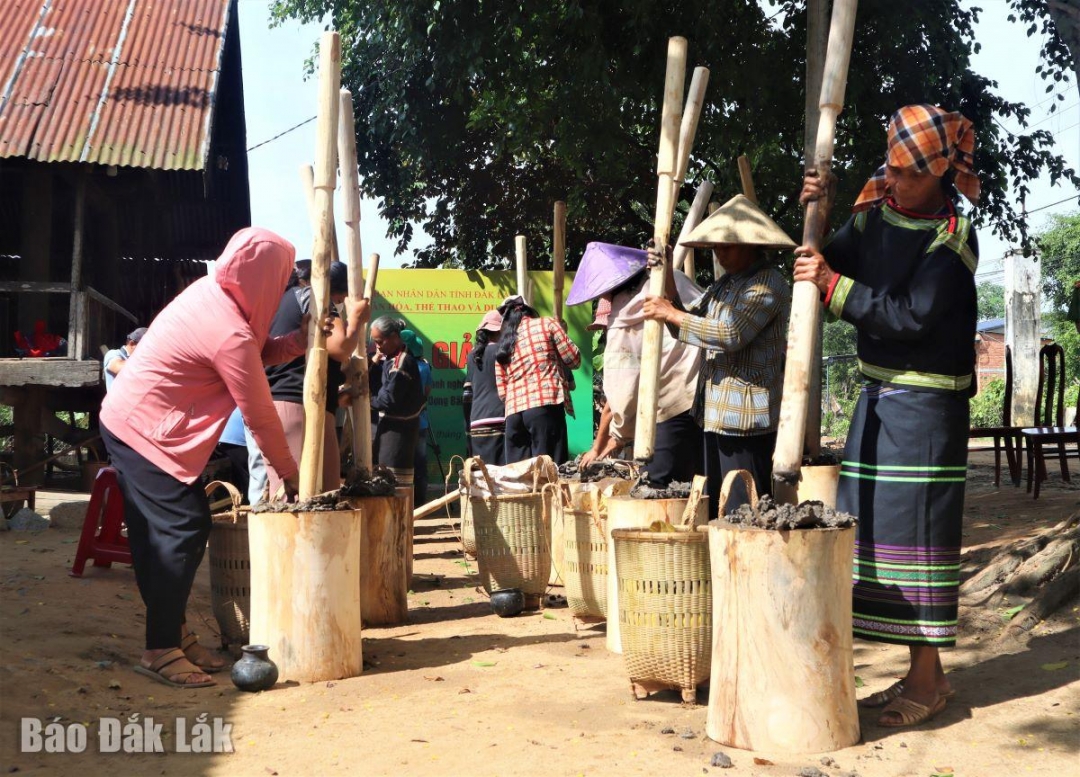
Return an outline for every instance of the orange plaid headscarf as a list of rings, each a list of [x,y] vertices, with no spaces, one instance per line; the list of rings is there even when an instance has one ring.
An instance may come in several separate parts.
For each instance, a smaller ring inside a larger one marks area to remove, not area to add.
[[[912,168],[941,177],[951,168],[954,172],[954,182],[958,190],[973,204],[978,204],[981,184],[972,169],[974,145],[973,123],[958,112],[948,112],[934,105],[922,104],[903,107],[891,116],[888,131],[888,148],[886,165],[903,168]],[[860,193],[853,208],[853,212],[864,211],[886,198],[885,168],[883,164],[869,180]]]

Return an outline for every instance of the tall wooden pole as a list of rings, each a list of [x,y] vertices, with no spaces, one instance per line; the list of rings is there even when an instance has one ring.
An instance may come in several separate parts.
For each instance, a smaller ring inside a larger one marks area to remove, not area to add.
[[[525,236],[519,235],[515,237],[516,271],[517,293],[525,300],[526,304],[531,304],[530,286],[528,276],[527,251]]]
[[[311,315],[309,330],[315,333],[308,351],[304,385],[305,433],[300,466],[300,499],[309,499],[322,490],[323,437],[326,409],[327,352],[326,339],[321,323],[328,314],[330,301],[329,270],[333,239],[333,195],[336,182],[335,142],[337,133],[340,78],[340,41],[337,32],[323,33],[320,46],[319,81],[319,103],[316,131],[317,142],[315,158],[314,185],[317,220],[312,257],[311,294],[309,311]]]
[[[370,300],[374,306],[376,284],[380,260],[380,255],[376,253],[369,254],[367,269],[367,281],[364,294],[364,297]],[[365,344],[366,350],[366,340],[362,335],[361,339]]]
[[[791,486],[799,480],[806,429],[810,376],[821,309],[818,287],[810,281],[801,281],[794,285],[781,409],[773,462],[774,478]],[[823,176],[828,176],[831,166],[837,116],[842,108],[853,35],[857,0],[834,0],[820,105],[821,117],[816,140],[815,166]],[[803,243],[819,250],[826,215],[822,202],[814,201],[807,207],[804,224]]]
[[[300,175],[308,212],[309,221],[314,234],[318,229],[319,214],[315,194],[314,169],[310,164],[302,163],[299,168]],[[331,261],[339,261],[338,249],[336,235],[336,228],[333,222],[333,207],[331,202]],[[309,335],[309,345],[311,340]]]
[[[364,285],[360,223],[361,217],[359,183],[356,156],[355,131],[352,94],[348,89],[342,89],[339,96],[338,157],[342,177],[343,209],[346,226],[345,239],[345,251],[348,268],[348,290],[347,305],[351,311],[362,302]],[[370,472],[372,467],[372,434],[370,418],[370,401],[366,352],[366,341],[358,341],[351,363],[351,378],[357,393],[352,403],[352,461]]]
[[[703,218],[713,192],[713,184],[706,179],[699,186],[693,201],[682,226],[679,237],[673,250],[673,265],[674,269],[683,271],[693,279],[692,270],[686,268],[688,262],[692,264],[694,260],[694,249],[679,244],[699,225]]]
[[[740,155],[737,160],[738,169],[743,193],[755,206],[759,204],[752,177],[752,169],[748,158],[744,155]]]
[[[693,73],[684,108],[681,116],[677,162],[674,178],[674,193],[671,207],[673,211],[679,201],[679,192],[687,174],[690,154],[692,150],[704,101],[704,97],[709,78],[710,72],[706,67],[696,67]]]
[[[661,123],[661,136],[657,161],[658,184],[654,234],[654,244],[664,260],[651,270],[649,282],[651,296],[663,296],[667,271],[666,249],[669,241],[674,202],[680,123],[687,51],[687,40],[681,37],[671,37],[669,41]],[[658,321],[645,321],[641,364],[634,455],[639,461],[652,459],[655,447],[656,422],[662,335],[662,324]]]
[[[818,126],[820,122],[820,103],[823,72],[829,34],[829,0],[807,0],[807,43],[804,150],[804,158],[807,169],[811,166],[815,153]],[[823,322],[819,319],[818,329],[814,343],[814,351],[811,367],[805,440],[805,449],[809,456],[814,457],[820,455],[822,410],[821,389]]]
[[[563,308],[564,300],[563,295],[565,264],[566,230],[566,203],[562,201],[556,201],[554,205],[553,224],[553,308],[555,320],[561,323],[563,319]]]

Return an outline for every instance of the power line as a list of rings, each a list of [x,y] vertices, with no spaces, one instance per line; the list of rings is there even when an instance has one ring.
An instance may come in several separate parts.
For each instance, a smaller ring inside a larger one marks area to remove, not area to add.
[[[1025,211],[1025,215],[1029,215],[1066,202],[1073,199],[1080,199],[1080,195],[1074,195],[1052,203],[1048,204],[1037,208]]]
[[[1051,119],[1060,117],[1063,113],[1072,109],[1080,105],[1080,102],[1073,104],[1054,113],[1048,115],[1036,122],[1030,124],[1024,129],[1029,129],[1051,120]]]
[[[299,128],[315,120],[318,116],[313,116],[305,120],[268,139],[246,149],[248,153],[260,147],[270,143]]]

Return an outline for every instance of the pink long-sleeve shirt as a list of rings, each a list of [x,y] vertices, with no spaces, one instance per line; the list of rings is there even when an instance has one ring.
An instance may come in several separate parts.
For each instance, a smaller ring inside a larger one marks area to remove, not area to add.
[[[156,466],[185,483],[193,483],[205,467],[234,407],[238,407],[269,464],[285,479],[299,470],[287,444],[264,371],[264,365],[287,362],[304,353],[306,344],[298,331],[284,337],[268,338],[270,325],[293,267],[295,248],[286,240],[263,228],[244,228],[233,237],[217,261],[213,276],[199,279],[178,296],[156,317],[104,400],[99,420],[110,432]]]

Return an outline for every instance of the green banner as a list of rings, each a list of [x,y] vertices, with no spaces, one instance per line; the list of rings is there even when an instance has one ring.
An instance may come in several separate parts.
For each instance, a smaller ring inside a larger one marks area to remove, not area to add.
[[[428,401],[428,413],[444,472],[452,455],[465,456],[466,428],[462,405],[462,390],[467,360],[471,353],[476,330],[484,313],[497,307],[507,296],[516,292],[516,273],[509,271],[485,271],[400,269],[379,271],[372,318],[390,313],[404,319],[423,341],[424,356],[432,366],[434,385]],[[572,393],[575,417],[567,417],[571,456],[588,450],[592,443],[592,335],[585,328],[591,321],[591,305],[563,308],[569,334],[582,353],[582,364],[574,373],[575,387]],[[552,272],[530,272],[533,305],[541,315],[552,316],[553,280]],[[443,482],[434,450],[428,445],[429,479],[432,484]],[[569,288],[574,274],[567,273],[564,294]]]

